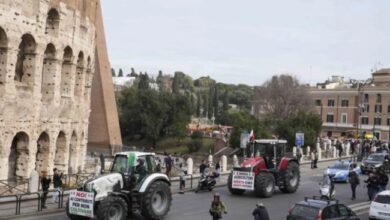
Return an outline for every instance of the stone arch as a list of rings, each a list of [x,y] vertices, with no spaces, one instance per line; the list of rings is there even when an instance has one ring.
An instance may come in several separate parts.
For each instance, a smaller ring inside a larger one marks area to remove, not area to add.
[[[50,139],[49,135],[45,132],[42,132],[37,141],[37,149],[35,167],[36,169],[39,174],[43,171],[48,171],[49,173],[49,170],[47,170],[49,165],[50,145]]]
[[[77,73],[75,81],[75,88],[74,93],[75,91],[75,96],[81,96],[83,92],[84,82],[84,62],[85,64],[84,57],[84,53],[81,51],[80,51],[78,56],[77,63]]]
[[[72,50],[68,45],[64,50],[63,60],[61,74],[61,95],[64,97],[70,97],[71,93],[72,77],[72,68],[73,52]]]
[[[42,101],[47,101],[51,100],[54,96],[55,91],[56,65],[55,66],[56,58],[56,50],[55,46],[51,43],[47,45],[44,55],[43,64],[42,76],[41,91],[42,97]]]
[[[44,33],[55,36],[57,35],[59,31],[59,27],[60,17],[59,13],[56,8],[51,8],[48,12],[46,23],[46,32]]]
[[[78,152],[78,139],[75,131],[73,131],[70,141],[69,152],[69,159],[68,166],[69,166],[68,173],[70,174],[75,173],[77,172]]]
[[[63,131],[59,132],[59,133],[57,137],[56,144],[56,149],[54,157],[54,168],[56,168],[60,171],[65,172],[66,170],[66,160],[67,146],[67,142],[65,133]]]
[[[7,59],[8,43],[8,39],[5,31],[0,26],[0,87],[4,85],[5,85],[6,81],[7,73]],[[3,93],[4,95],[4,92],[0,92],[0,97]]]
[[[33,84],[33,80],[35,65],[36,53],[36,49],[37,45],[35,40],[33,36],[29,34],[24,34],[21,39],[22,39],[21,43],[19,45],[19,49],[17,57],[17,61],[15,67],[15,73],[14,80],[28,85],[32,88]]]
[[[84,94],[85,98],[87,98],[90,92],[92,84],[92,79],[91,58],[92,57],[88,56],[87,61],[86,69],[86,73],[84,77],[84,88],[85,86]]]
[[[16,180],[20,178],[27,177],[28,175],[29,153],[29,136],[24,132],[18,132],[14,137],[12,141],[11,150],[9,155],[8,166],[8,179],[11,180]]]

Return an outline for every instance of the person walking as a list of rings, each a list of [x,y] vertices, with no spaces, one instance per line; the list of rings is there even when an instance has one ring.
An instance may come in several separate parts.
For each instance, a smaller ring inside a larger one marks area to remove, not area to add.
[[[268,212],[266,208],[263,204],[263,203],[259,202],[261,203],[256,204],[256,207],[252,213],[253,217],[254,215],[254,220],[270,220],[270,218]]]
[[[166,174],[170,179],[172,166],[173,165],[173,161],[171,155],[172,154],[168,154],[168,156],[164,158],[165,165],[166,169]]]
[[[41,181],[41,185],[43,193],[41,200],[41,207],[42,209],[46,209],[47,208],[45,204],[46,204],[47,197],[48,193],[48,190],[50,186],[51,179],[47,177],[47,171],[42,171]]]
[[[314,168],[315,161],[314,163],[315,159],[315,150],[313,150],[310,155],[311,156],[310,160],[311,158],[311,169],[315,169]]]
[[[352,193],[351,201],[356,199],[356,187],[360,184],[360,180],[358,174],[354,171],[354,167],[350,166],[349,170],[348,179],[349,182],[351,187]]]
[[[222,213],[227,214],[227,210],[225,205],[223,203],[220,198],[220,194],[219,193],[215,193],[213,199],[212,203],[211,204],[211,208],[210,206],[209,212],[213,219],[214,220],[222,219]]]
[[[54,173],[53,180],[53,184],[54,188],[56,191],[53,195],[52,200],[53,198],[53,203],[58,203],[59,201],[59,196],[62,189],[62,179],[63,173],[59,174],[59,172],[57,168],[55,168],[53,169]]]
[[[179,178],[180,176],[180,181],[179,185],[180,193],[183,194],[184,194],[185,182],[186,181],[187,169],[183,166],[182,162],[179,166],[180,175]]]
[[[368,177],[368,179],[364,181],[367,185],[367,192],[369,199],[369,201],[372,201],[375,197],[377,193],[379,188],[378,183],[378,179],[375,173],[373,172],[371,172]]]
[[[301,162],[302,154],[302,149],[300,145],[297,146],[296,155],[298,162],[299,164]]]
[[[205,160],[202,160],[202,161],[199,167],[199,173],[202,174],[203,174],[205,170],[208,166],[209,165],[207,165]]]
[[[381,192],[385,190],[386,190],[387,185],[389,181],[389,179],[383,168],[381,168],[378,173],[378,180],[379,192]]]

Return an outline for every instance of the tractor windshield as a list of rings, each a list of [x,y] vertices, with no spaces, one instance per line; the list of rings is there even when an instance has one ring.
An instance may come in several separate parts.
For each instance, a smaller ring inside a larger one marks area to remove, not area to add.
[[[115,159],[112,166],[111,172],[119,172],[126,173],[128,170],[128,160],[127,156],[123,155],[117,155],[115,158]]]
[[[285,147],[284,144],[278,143],[279,144],[263,143],[258,143],[254,142],[256,143],[251,143],[247,146],[246,151],[247,156],[252,156],[250,155],[256,156],[260,156],[265,157],[263,156],[270,157],[274,157],[276,156],[278,158],[283,156]]]

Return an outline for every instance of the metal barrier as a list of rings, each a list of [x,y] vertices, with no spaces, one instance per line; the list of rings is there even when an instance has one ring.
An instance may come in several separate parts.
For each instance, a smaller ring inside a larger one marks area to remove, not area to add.
[[[17,180],[13,181],[9,180],[0,180],[0,186],[4,186],[8,189],[4,190],[6,191],[2,191],[1,190],[0,195],[3,195],[8,192],[12,192],[12,190],[15,190],[24,193],[26,193],[28,188],[29,180],[30,179],[20,179],[22,180]],[[15,185],[10,184],[9,182],[15,182]],[[22,186],[24,190],[19,189],[21,185]],[[27,184],[27,188],[26,186]]]
[[[42,210],[41,207],[41,194],[37,192],[38,193],[30,193],[19,195],[18,206],[17,216],[19,213],[20,215],[21,204],[23,200],[21,199],[25,196],[32,195],[36,195],[38,196],[37,199],[38,200],[37,209],[38,212]]]
[[[18,213],[19,199],[17,195],[7,195],[5,196],[0,196],[0,200],[2,198],[9,198],[13,197],[16,198],[15,203],[16,204],[15,211],[15,215],[19,214]]]

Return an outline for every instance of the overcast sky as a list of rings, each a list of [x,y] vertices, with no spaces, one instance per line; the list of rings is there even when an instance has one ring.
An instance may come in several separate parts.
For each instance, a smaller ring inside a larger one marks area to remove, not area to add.
[[[275,74],[288,73],[295,75],[303,82],[312,84],[324,81],[332,75],[343,75],[350,78],[363,79],[370,77],[370,70],[374,67],[390,67],[390,0],[224,0],[102,0],[105,26],[109,54],[112,66],[117,69],[121,67],[128,73],[131,66],[138,71],[146,71],[150,74],[157,74],[158,69],[171,74],[175,71],[182,71],[194,78],[208,75],[218,81],[226,83],[259,85]]]

